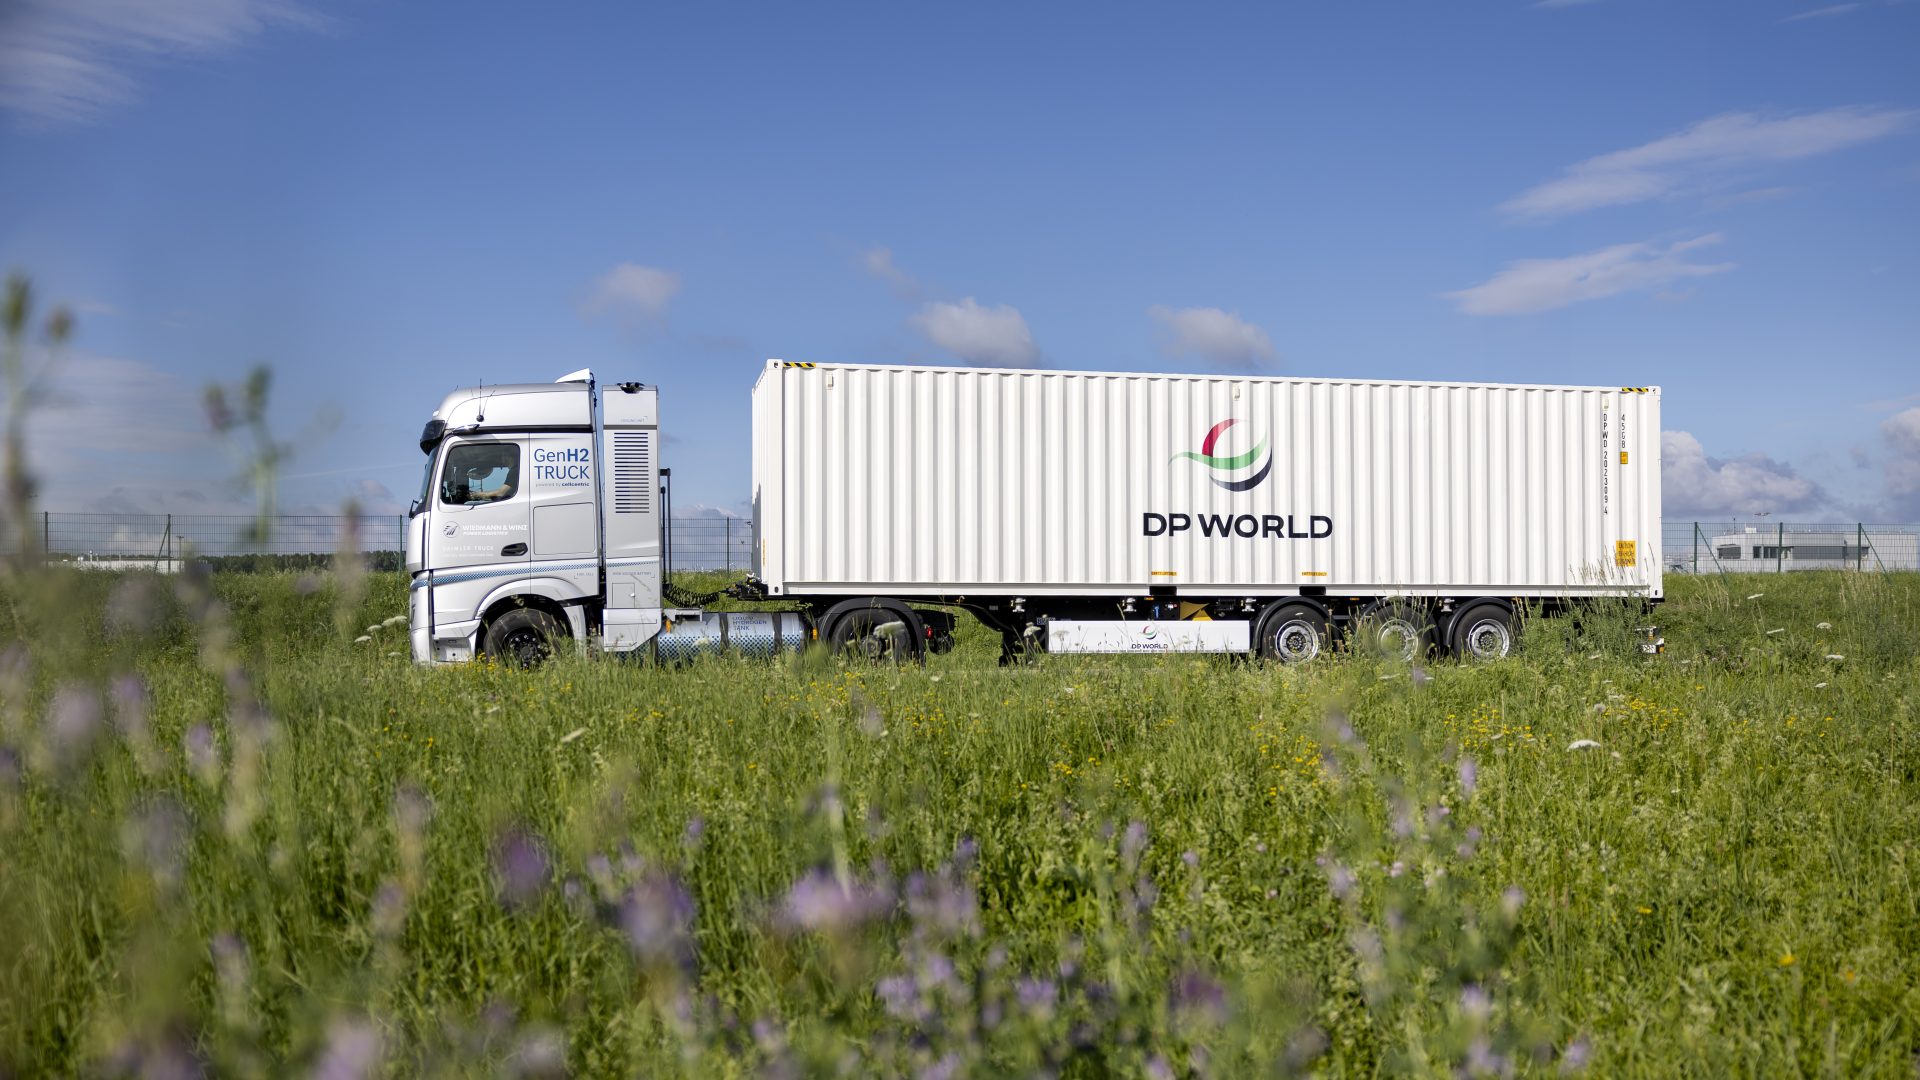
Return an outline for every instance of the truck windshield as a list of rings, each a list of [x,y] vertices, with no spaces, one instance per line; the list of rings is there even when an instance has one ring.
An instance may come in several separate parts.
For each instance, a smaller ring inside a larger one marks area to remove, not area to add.
[[[439,456],[437,447],[429,451],[425,463],[418,493],[410,508],[409,516],[416,516],[427,508],[435,466]]]

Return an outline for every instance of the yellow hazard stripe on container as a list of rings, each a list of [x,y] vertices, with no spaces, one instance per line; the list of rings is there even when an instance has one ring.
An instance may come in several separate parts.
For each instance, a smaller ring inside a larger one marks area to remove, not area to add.
[[[1322,577],[1329,576],[1329,572],[1323,571],[1303,571],[1300,576],[1313,577]]]
[[[1651,393],[1654,388],[1648,387],[1621,387],[1619,392],[1628,393]]]
[[[812,369],[817,365],[813,362],[783,362],[784,368],[791,368]]]
[[[1151,576],[1159,577],[1162,576],[1177,576],[1178,571],[1164,570],[1155,570],[1150,572]]]

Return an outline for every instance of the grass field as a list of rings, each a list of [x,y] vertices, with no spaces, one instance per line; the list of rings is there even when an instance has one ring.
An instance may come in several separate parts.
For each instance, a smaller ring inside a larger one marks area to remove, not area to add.
[[[1909,577],[1804,573],[1757,579],[1671,578],[1664,657],[1637,656],[1625,609],[1532,623],[1518,659],[1479,668],[1439,660],[1417,669],[1343,656],[1297,670],[1211,659],[1058,657],[1004,669],[985,633],[921,668],[851,668],[818,656],[661,669],[569,658],[536,672],[415,669],[400,625],[366,629],[405,610],[400,578],[36,576],[9,584],[0,677],[0,1073],[434,1074],[1109,1075],[1269,1074],[1914,1075],[1920,1041],[1920,743],[1916,739],[1920,583]]]

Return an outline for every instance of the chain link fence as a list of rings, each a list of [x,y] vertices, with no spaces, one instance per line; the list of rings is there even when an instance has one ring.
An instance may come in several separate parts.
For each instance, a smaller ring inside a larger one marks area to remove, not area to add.
[[[327,556],[346,547],[350,528],[354,531],[351,547],[363,553],[393,556],[375,563],[399,565],[398,553],[404,549],[407,519],[404,515],[364,516],[356,520],[343,515],[275,515],[264,520],[250,516],[173,514],[124,514],[43,512],[36,523],[43,549],[56,561],[105,569],[149,567],[165,571],[176,569],[184,557],[214,558]],[[743,519],[709,515],[671,517],[669,528],[672,569],[744,571],[752,566],[752,525]]]
[[[250,516],[76,513],[46,512],[38,520],[43,547],[56,560],[105,568],[144,566],[172,569],[182,557],[323,556],[342,549],[352,519],[339,515],[280,515],[267,519],[265,530]],[[1671,573],[1768,573],[1818,569],[1879,571],[1920,570],[1920,524],[1812,523],[1752,520],[1665,522],[1661,543],[1664,569]],[[741,518],[705,514],[672,516],[669,527],[671,566],[676,570],[744,571],[752,567],[755,543],[751,522]],[[403,516],[371,516],[358,519],[353,547],[362,552],[398,553],[403,548],[407,519]]]
[[[1800,570],[1857,570],[1882,572],[1920,570],[1920,524],[1819,523],[1748,520],[1713,522],[1666,522],[1663,532],[1663,554],[1667,571],[1685,573],[1773,573]]]

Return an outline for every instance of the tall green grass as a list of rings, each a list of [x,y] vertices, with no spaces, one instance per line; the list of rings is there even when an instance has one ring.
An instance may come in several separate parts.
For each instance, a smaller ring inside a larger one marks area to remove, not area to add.
[[[344,606],[327,577],[222,574],[201,581],[94,575],[15,581],[0,620],[0,1063],[18,1073],[156,1071],[171,1063],[254,1076],[325,1065],[347,1075],[432,1073],[1090,1075],[1480,1073],[1910,1075],[1920,1044],[1920,810],[1914,716],[1920,619],[1914,578],[1806,573],[1759,579],[1679,579],[1659,616],[1670,651],[1642,658],[1629,634],[1645,617],[1603,607],[1528,624],[1521,657],[1488,667],[1333,658],[1300,670],[1219,659],[1057,657],[1001,668],[994,636],[974,632],[923,668],[855,668],[818,656],[660,668],[569,657],[537,672],[412,667],[402,627],[369,628],[405,610],[402,580],[375,574]]]

